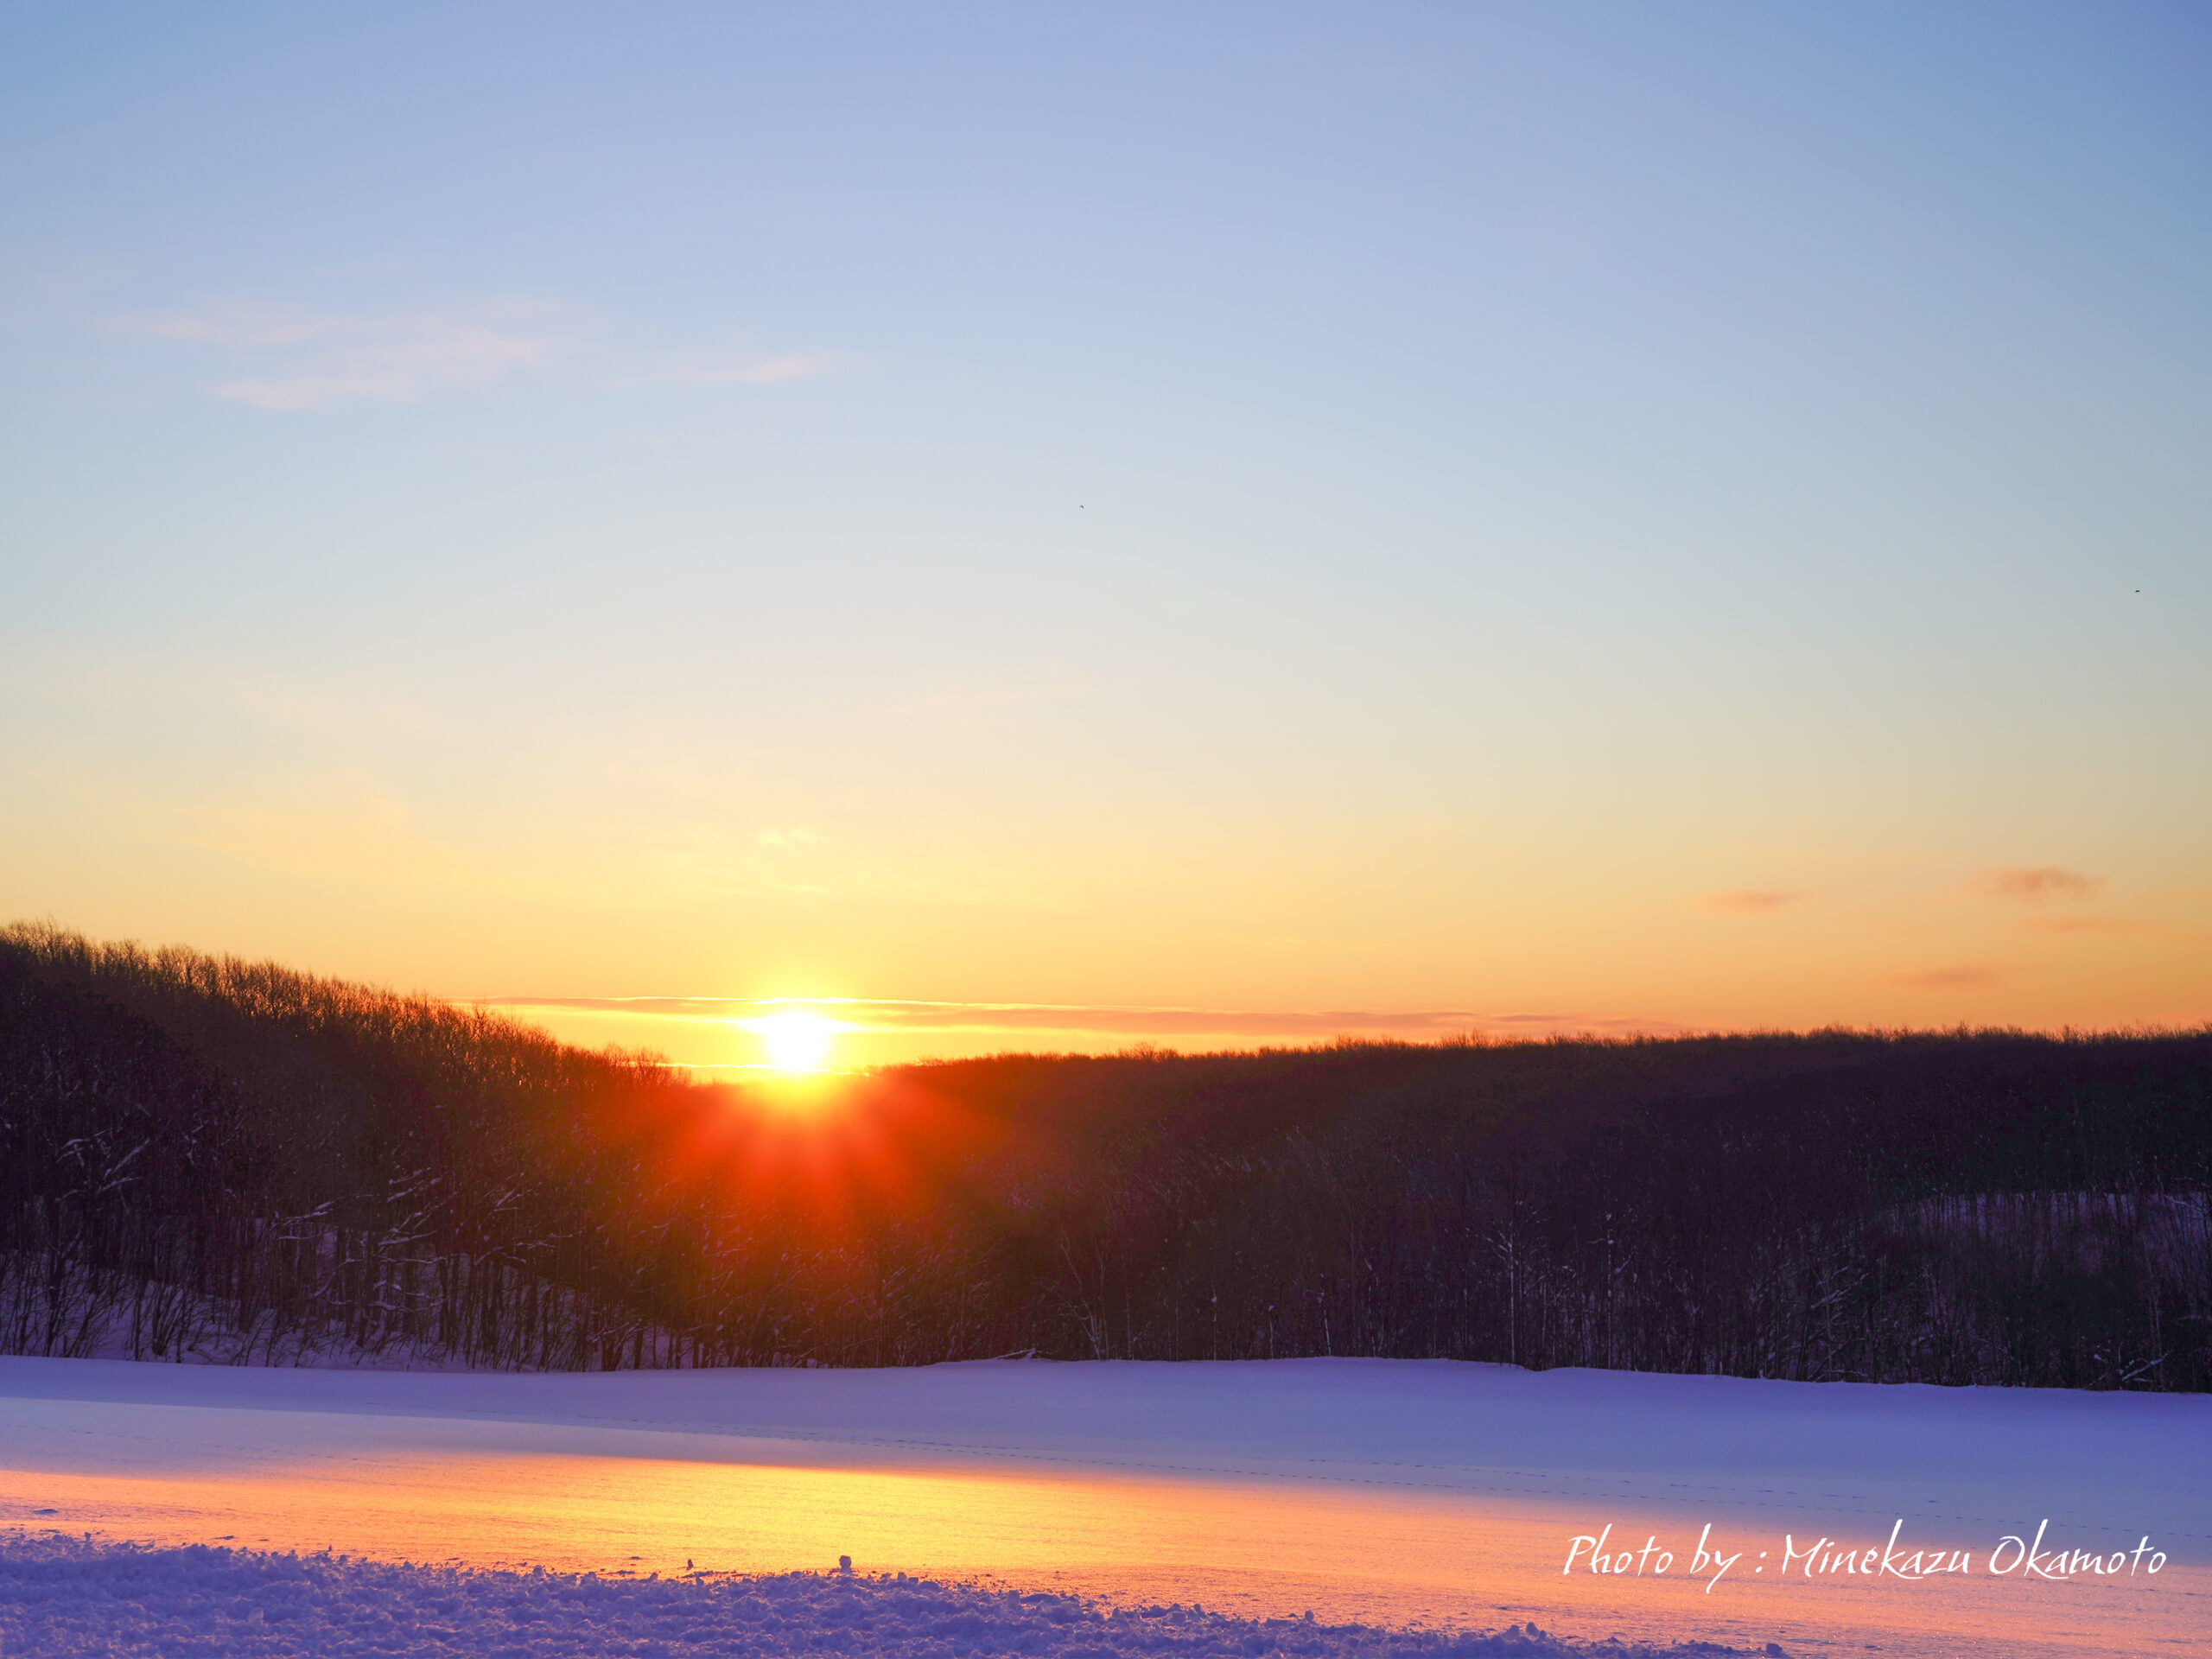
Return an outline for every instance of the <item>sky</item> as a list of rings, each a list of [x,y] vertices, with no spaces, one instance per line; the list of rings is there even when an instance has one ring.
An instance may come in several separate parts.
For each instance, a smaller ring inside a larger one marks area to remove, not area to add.
[[[761,1062],[761,1017],[815,1009],[848,1064],[1000,1049],[1783,1027],[2200,1024],[2212,1003],[2212,20],[2197,6],[1850,5],[14,7],[0,16],[0,916],[250,957],[510,1009],[579,1041],[644,1044],[700,1066]]]

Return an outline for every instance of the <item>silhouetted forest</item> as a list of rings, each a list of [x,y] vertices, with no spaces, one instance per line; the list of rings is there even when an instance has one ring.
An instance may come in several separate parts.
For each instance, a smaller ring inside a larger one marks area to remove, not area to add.
[[[1853,1033],[1520,1044],[1363,1044],[1233,1056],[1009,1057],[894,1069],[836,1084],[811,1118],[630,1055],[582,1052],[498,1015],[190,951],[94,944],[48,927],[0,931],[0,1352],[262,1363],[459,1363],[499,1367],[903,1364],[1031,1351],[1051,1357],[1427,1357],[1777,1377],[2207,1390],[2212,1377],[2212,1033],[2050,1038],[2010,1033]]]

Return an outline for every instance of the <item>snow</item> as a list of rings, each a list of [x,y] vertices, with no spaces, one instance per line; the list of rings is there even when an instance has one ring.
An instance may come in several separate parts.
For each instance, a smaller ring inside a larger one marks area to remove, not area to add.
[[[895,1654],[925,1659],[1003,1654],[1089,1659],[1130,1656],[1313,1656],[1313,1659],[1410,1659],[1565,1655],[1588,1649],[1527,1628],[1487,1633],[1391,1631],[1297,1620],[1249,1621],[1179,1606],[1105,1611],[1071,1597],[843,1573],[638,1579],[464,1570],[194,1547],[159,1550],[0,1533],[0,1651],[42,1656],[138,1654],[275,1656],[411,1655],[556,1659],[567,1656]],[[1628,1659],[1663,1650],[1606,1643],[1605,1655]]]
[[[428,1573],[498,1568],[660,1573],[658,1594],[688,1567],[770,1577],[852,1559],[861,1571],[836,1592],[880,1597],[882,1573],[1099,1599],[1122,1609],[1182,1602],[1261,1623],[1220,1637],[1235,1647],[1312,1608],[1324,1625],[1406,1629],[1542,1625],[1582,1640],[1716,1641],[1756,1653],[1777,1639],[1791,1653],[2080,1655],[2190,1650],[2212,1623],[2212,1398],[1796,1383],[1416,1362],[1307,1361],[1212,1365],[996,1362],[912,1370],[515,1375],[235,1369],[0,1358],[0,1522],[160,1547],[215,1543],[440,1563]],[[1757,1553],[1815,1537],[1878,1545],[1900,1526],[1905,1547],[1992,1548],[2046,1522],[2053,1542],[2107,1552],[2154,1538],[2162,1573],[2049,1584],[1990,1574],[1919,1584],[1759,1575]],[[1702,1529],[1744,1558],[1729,1580],[1560,1573],[1573,1540],[1612,1529],[1611,1548],[1656,1540],[1687,1560]]]

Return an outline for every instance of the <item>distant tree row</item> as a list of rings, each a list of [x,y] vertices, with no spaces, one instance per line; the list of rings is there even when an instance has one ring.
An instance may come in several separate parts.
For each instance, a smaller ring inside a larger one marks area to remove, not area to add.
[[[0,931],[0,1351],[285,1363],[351,1358],[557,1369],[754,1364],[907,1364],[1026,1351],[1061,1358],[1236,1359],[1323,1354],[1453,1358],[1794,1378],[2204,1390],[2212,1388],[2212,1033],[2048,1038],[2005,1032],[1337,1046],[1224,1056],[996,1057],[847,1079],[810,1121],[638,1056],[570,1049],[510,1019],[255,963],[91,943],[49,927]]]

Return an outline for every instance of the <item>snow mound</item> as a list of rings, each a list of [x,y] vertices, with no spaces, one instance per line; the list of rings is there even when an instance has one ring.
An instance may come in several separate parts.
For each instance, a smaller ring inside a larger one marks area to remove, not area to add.
[[[1075,1598],[838,1572],[756,1577],[702,1575],[666,1580],[471,1570],[198,1547],[152,1548],[15,1531],[0,1532],[0,1653],[65,1659],[73,1656],[452,1656],[455,1659],[546,1659],[621,1655],[644,1659],[689,1659],[689,1656],[890,1655],[924,1659],[1020,1654],[1046,1659],[1479,1659],[1579,1655],[1636,1659],[1736,1652],[1701,1642],[1667,1648],[1568,1642],[1528,1626],[1492,1632],[1396,1630],[1294,1620],[1248,1621],[1184,1607],[1106,1610]]]

